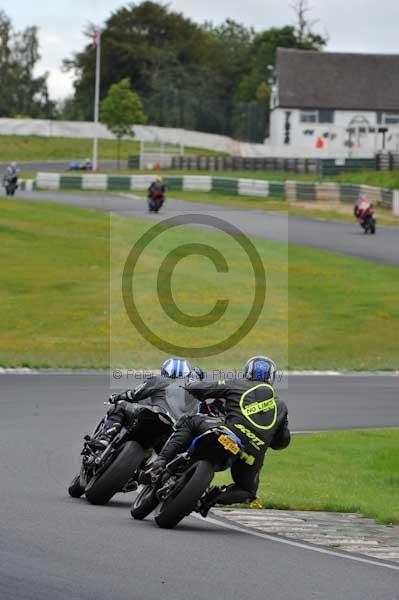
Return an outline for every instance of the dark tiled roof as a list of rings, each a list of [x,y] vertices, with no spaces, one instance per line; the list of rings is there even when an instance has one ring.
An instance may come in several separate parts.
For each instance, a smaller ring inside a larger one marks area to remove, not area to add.
[[[279,84],[279,106],[290,108],[313,108],[330,109],[399,111],[399,55],[346,54],[296,50],[279,48],[277,52],[277,73]]]

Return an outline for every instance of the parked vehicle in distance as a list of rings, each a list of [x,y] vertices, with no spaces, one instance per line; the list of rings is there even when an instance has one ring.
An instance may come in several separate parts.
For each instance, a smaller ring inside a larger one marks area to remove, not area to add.
[[[92,171],[93,169],[92,161],[90,159],[86,159],[83,163],[81,163],[77,161],[71,161],[69,164],[69,170],[72,171],[77,171],[81,170],[88,171]]]

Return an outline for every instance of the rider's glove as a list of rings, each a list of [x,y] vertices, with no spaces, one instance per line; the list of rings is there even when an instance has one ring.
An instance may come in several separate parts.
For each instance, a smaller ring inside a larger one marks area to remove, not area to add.
[[[162,474],[165,468],[166,462],[166,461],[160,458],[157,458],[154,462],[150,473],[151,477],[151,480],[153,484],[157,481]]]
[[[199,367],[194,367],[193,371],[195,372],[199,380],[201,381],[205,378],[205,374],[203,370]]]
[[[125,401],[132,402],[134,397],[132,390],[128,390],[124,392],[119,394],[112,394],[109,398],[109,402],[112,404],[116,404],[121,401]]]

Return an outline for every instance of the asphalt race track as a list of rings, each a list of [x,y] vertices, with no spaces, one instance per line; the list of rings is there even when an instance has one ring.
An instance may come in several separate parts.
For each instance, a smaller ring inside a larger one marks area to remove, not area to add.
[[[302,217],[289,216],[282,212],[248,211],[207,204],[203,204],[169,199],[161,213],[157,215],[148,213],[145,198],[141,197],[114,195],[109,193],[39,192],[19,192],[17,199],[42,200],[107,211],[130,217],[150,220],[155,223],[162,219],[182,214],[197,213],[216,216],[224,219],[236,226],[246,235],[281,241],[327,250],[391,265],[399,265],[399,228],[379,227],[376,236],[365,236],[357,223],[348,223],[310,219]]]
[[[108,375],[0,375],[0,473],[1,491],[0,514],[0,600],[206,600],[214,598],[225,600],[300,600],[304,599],[399,600],[399,569],[390,563],[357,562],[356,555],[324,554],[318,549],[306,549],[252,536],[249,532],[226,529],[216,523],[193,517],[186,519],[175,531],[164,531],[157,528],[150,518],[143,522],[134,522],[129,515],[130,496],[117,495],[107,507],[93,507],[84,500],[72,500],[67,494],[67,485],[78,468],[82,434],[90,432],[105,408],[102,402],[110,389]],[[291,377],[288,390],[279,392],[289,402],[292,429],[348,427],[355,423],[366,426],[399,425],[399,405],[392,399],[396,377],[365,378],[361,381],[347,377],[314,378]],[[374,393],[378,391],[378,406]],[[334,395],[334,407],[329,401]]]

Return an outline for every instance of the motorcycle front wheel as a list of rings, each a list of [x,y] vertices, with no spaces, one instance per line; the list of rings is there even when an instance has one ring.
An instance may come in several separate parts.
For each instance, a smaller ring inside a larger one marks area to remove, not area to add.
[[[75,498],[79,498],[83,495],[85,490],[84,489],[80,484],[80,474],[73,479],[68,489],[68,492],[71,497]]]
[[[85,490],[86,499],[92,504],[99,505],[104,505],[118,492],[122,490],[124,486],[129,480],[134,472],[141,464],[145,456],[144,449],[136,442],[131,441],[126,442],[122,450],[105,471],[98,476],[94,476],[88,484]]]
[[[157,499],[154,487],[151,485],[144,485],[141,489],[134,500],[131,507],[131,516],[136,520],[142,520],[146,517],[155,509],[158,504],[158,499]]]
[[[208,488],[214,476],[215,471],[213,465],[204,459],[193,464],[182,476],[181,484],[177,483],[177,490],[159,506],[155,519],[157,525],[161,528],[174,528],[183,518],[191,513],[197,506],[198,501]]]

